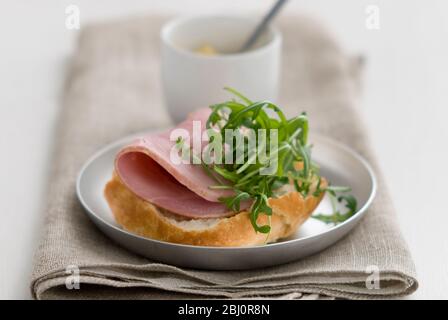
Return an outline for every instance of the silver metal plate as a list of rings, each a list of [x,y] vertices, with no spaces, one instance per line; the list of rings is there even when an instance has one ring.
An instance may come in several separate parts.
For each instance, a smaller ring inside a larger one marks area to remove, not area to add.
[[[376,181],[374,173],[366,161],[350,149],[330,139],[319,136],[312,136],[310,140],[313,144],[312,156],[314,161],[318,163],[321,168],[321,175],[327,178],[334,185],[351,186],[353,195],[358,199],[358,212],[348,220],[336,226],[330,226],[310,217],[293,236],[280,242],[261,246],[245,247],[211,247],[184,245],[171,243],[145,238],[131,233],[122,229],[115,221],[111,211],[103,195],[104,186],[111,177],[115,155],[125,145],[133,141],[138,135],[133,135],[120,140],[107,146],[100,150],[87,161],[80,171],[77,181],[77,195],[89,217],[98,227],[104,233],[121,246],[152,260],[183,267],[216,270],[232,270],[257,268],[271,266],[290,262],[316,253],[330,246],[347,234],[360,220],[373,200],[376,190]],[[314,212],[331,213],[331,206],[329,198],[325,197]]]

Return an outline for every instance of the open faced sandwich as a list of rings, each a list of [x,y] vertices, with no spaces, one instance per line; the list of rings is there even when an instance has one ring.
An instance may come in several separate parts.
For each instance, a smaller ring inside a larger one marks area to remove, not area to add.
[[[311,149],[307,142],[308,130],[308,119],[305,113],[288,120],[279,107],[268,101],[253,102],[232,89],[227,89],[238,98],[190,113],[186,120],[174,128],[162,132],[145,135],[123,149],[117,154],[111,180],[106,184],[104,194],[118,224],[126,230],[141,236],[174,243],[205,246],[250,246],[271,243],[290,236],[308,219],[328,189],[327,181],[319,175],[318,167],[311,159]]]

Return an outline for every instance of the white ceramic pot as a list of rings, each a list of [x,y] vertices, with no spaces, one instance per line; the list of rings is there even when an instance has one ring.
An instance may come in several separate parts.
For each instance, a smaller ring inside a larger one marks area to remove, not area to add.
[[[167,109],[175,122],[183,120],[187,114],[194,110],[227,100],[231,97],[223,88],[227,86],[234,88],[253,100],[270,100],[275,102],[279,86],[281,49],[282,40],[281,35],[273,26],[269,27],[258,40],[251,50],[239,53],[238,50],[256,27],[257,21],[235,16],[197,16],[192,17],[176,19],[167,23],[161,31],[162,49],[162,81],[165,101]],[[211,56],[202,55],[194,51],[204,45],[209,45],[216,49],[220,54]]]

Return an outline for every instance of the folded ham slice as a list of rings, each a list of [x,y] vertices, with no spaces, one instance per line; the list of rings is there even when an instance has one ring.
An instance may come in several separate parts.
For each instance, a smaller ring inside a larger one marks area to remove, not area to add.
[[[202,130],[205,130],[205,124],[211,111],[207,108],[196,111],[177,127],[164,132],[143,137],[121,150],[116,157],[115,168],[118,175],[126,186],[139,197],[159,207],[179,215],[190,218],[219,218],[234,215],[226,206],[219,202],[218,198],[233,195],[231,190],[224,190],[210,189],[209,187],[216,184],[215,180],[208,176],[200,165],[180,163],[175,165],[170,159],[170,153],[176,142],[170,140],[171,131],[177,128],[187,130],[192,138],[193,131],[193,120],[200,121]],[[247,208],[249,204],[245,203],[242,208]]]

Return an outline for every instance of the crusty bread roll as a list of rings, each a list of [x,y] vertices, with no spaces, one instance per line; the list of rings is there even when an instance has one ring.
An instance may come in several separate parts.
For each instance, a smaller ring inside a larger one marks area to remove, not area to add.
[[[123,184],[115,173],[112,178],[107,184],[104,191],[105,197],[113,213],[118,224],[128,231],[144,237],[168,242],[192,245],[225,247],[232,246],[247,246],[260,245],[290,236],[306,221],[322,199],[323,193],[318,197],[310,195],[305,198],[296,191],[288,191],[280,197],[269,199],[269,204],[273,211],[271,219],[271,231],[269,235],[255,232],[249,218],[249,214],[246,210],[227,218],[209,219],[186,219],[165,211],[138,197]],[[258,220],[259,225],[268,224],[268,216],[261,214]],[[321,187],[325,186],[326,182],[322,180]]]

